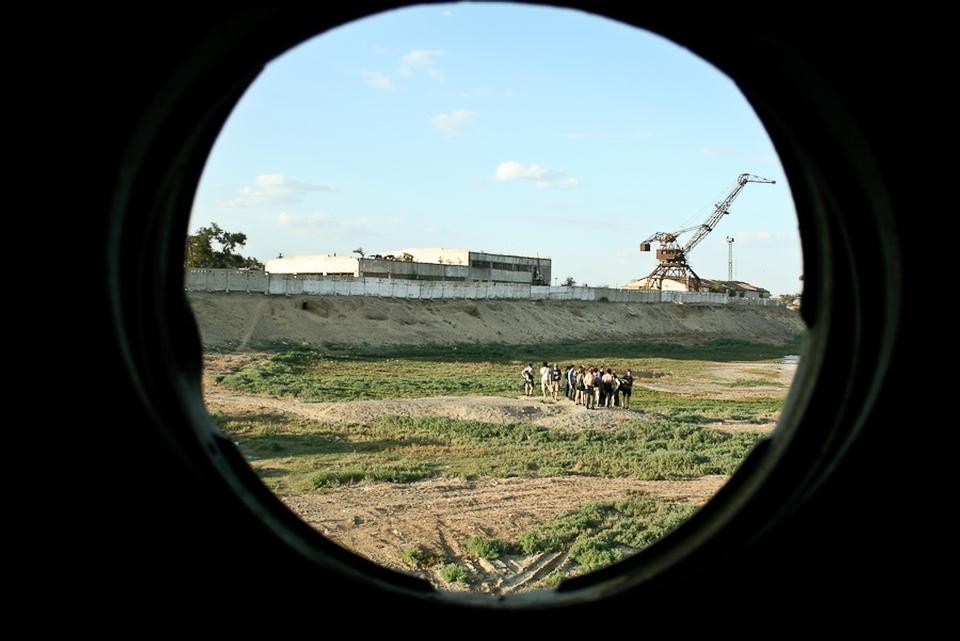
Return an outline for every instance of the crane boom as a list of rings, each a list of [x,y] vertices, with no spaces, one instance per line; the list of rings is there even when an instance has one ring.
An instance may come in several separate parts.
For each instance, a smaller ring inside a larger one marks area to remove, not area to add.
[[[643,241],[643,244],[648,244],[654,242],[654,241],[662,243],[671,243],[676,242],[677,237],[689,231],[700,228],[702,225],[696,225],[681,229],[671,233],[663,232],[658,232],[652,235]]]
[[[700,279],[687,262],[687,256],[716,226],[724,215],[729,213],[729,207],[748,182],[775,184],[775,181],[750,174],[744,173],[738,176],[736,185],[720,203],[715,204],[713,211],[704,223],[672,232],[657,232],[641,243],[640,251],[650,251],[650,244],[655,241],[661,244],[656,253],[659,264],[647,278],[647,287],[661,290],[663,278],[686,278],[688,291],[699,291]],[[677,245],[677,238],[682,234],[692,230],[698,230],[682,248]]]
[[[699,226],[699,230],[695,233],[683,248],[684,254],[689,254],[713,229],[717,224],[724,214],[729,213],[729,207],[739,194],[745,185],[749,182],[775,184],[776,181],[745,173],[738,176],[736,185],[722,202],[716,204],[713,212],[704,224]]]

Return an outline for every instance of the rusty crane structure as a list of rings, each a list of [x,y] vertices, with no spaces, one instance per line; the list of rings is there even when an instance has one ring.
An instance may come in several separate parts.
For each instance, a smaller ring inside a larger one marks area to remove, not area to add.
[[[664,277],[686,282],[688,291],[700,291],[700,278],[687,262],[689,254],[716,226],[724,215],[728,214],[730,206],[748,182],[775,184],[776,181],[745,173],[738,176],[736,185],[722,201],[716,204],[712,212],[704,223],[672,232],[657,232],[645,240],[640,245],[640,251],[647,252],[651,250],[651,243],[656,242],[661,243],[656,252],[656,257],[659,262],[647,278],[647,288],[661,290]],[[678,237],[693,230],[697,231],[682,248],[678,242]]]

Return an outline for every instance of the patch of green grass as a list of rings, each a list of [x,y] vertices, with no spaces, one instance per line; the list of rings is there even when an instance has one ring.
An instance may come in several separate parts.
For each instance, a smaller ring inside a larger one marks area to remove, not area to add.
[[[401,554],[404,561],[409,565],[415,568],[419,568],[426,560],[428,556],[424,549],[418,546],[402,549]]]
[[[694,345],[643,341],[559,343],[514,344],[467,342],[450,345],[403,345],[368,347],[330,343],[323,343],[325,351],[355,358],[382,358],[411,359],[510,362],[529,361],[536,362],[544,360],[542,354],[561,361],[589,358],[659,358],[726,361],[768,360],[800,352],[802,336],[798,335],[786,343],[774,344],[727,339],[711,341]],[[259,345],[262,349],[284,352],[294,349],[313,350],[310,346],[281,341]]]
[[[422,360],[380,359],[361,359],[325,356],[315,351],[296,351],[274,354],[264,361],[225,377],[223,383],[233,388],[244,391],[294,397],[308,401],[342,401],[474,394],[504,396],[514,396],[522,392],[521,367],[507,368],[479,362],[438,362]]]
[[[497,538],[487,539],[475,536],[466,540],[466,548],[470,553],[479,558],[491,559],[496,559],[508,552],[508,547],[505,542]]]
[[[631,409],[640,410],[645,414],[660,417],[669,421],[699,423],[713,422],[731,418],[735,415],[775,420],[783,407],[783,398],[779,397],[760,396],[748,398],[725,399],[696,397],[634,387],[631,402]]]
[[[768,379],[740,379],[742,380],[729,381],[721,383],[724,387],[732,387],[736,388],[743,387],[758,387],[783,386],[779,383]]]
[[[517,545],[525,553],[569,551],[570,558],[577,562],[578,572],[586,572],[610,565],[626,554],[638,551],[658,540],[692,515],[698,507],[693,504],[636,496],[621,501],[586,504],[547,523],[535,527],[520,536]]]
[[[522,393],[523,386],[520,372],[528,361],[538,365],[546,358],[550,363],[604,366],[622,373],[628,368],[638,373],[638,383],[643,384],[642,373],[667,376],[671,380],[697,376],[709,361],[775,358],[796,347],[792,345],[776,347],[729,341],[722,341],[694,347],[627,343],[620,344],[546,345],[530,348],[508,347],[502,356],[494,346],[471,346],[461,351],[451,347],[442,354],[433,354],[424,348],[399,348],[376,355],[330,355],[317,350],[297,349],[274,353],[239,371],[222,377],[222,384],[242,391],[292,397],[307,401],[328,402],[396,398],[475,395],[516,396]]]
[[[459,565],[454,563],[451,563],[444,566],[441,570],[441,578],[448,583],[459,583],[463,585],[469,585],[469,575],[465,569]]]
[[[740,371],[746,375],[756,376],[759,378],[775,381],[779,380],[780,375],[779,371],[761,368],[745,368]]]
[[[563,578],[563,574],[559,572],[554,572],[534,586],[534,589],[543,589],[554,588],[560,583]]]
[[[662,479],[694,478],[707,474],[731,474],[761,435],[747,432],[730,434],[702,427],[695,423],[652,416],[626,421],[616,427],[573,432],[552,430],[529,424],[500,425],[438,417],[386,417],[368,425],[325,424],[284,414],[214,415],[214,419],[239,447],[269,488],[282,495],[360,481],[408,482],[420,479],[442,477],[476,478],[481,476],[534,478],[573,475],[615,478]]]

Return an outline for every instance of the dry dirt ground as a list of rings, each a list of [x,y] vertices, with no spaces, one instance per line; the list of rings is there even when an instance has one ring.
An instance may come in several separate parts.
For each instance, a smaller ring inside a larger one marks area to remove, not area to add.
[[[646,481],[581,477],[486,479],[470,480],[433,479],[403,484],[365,483],[326,489],[282,499],[294,512],[335,542],[380,564],[439,582],[435,569],[417,570],[403,559],[403,550],[419,546],[460,561],[479,577],[479,589],[502,594],[530,587],[567,562],[564,553],[503,558],[493,561],[469,559],[461,545],[470,535],[514,540],[521,532],[586,503],[620,499],[635,490],[657,497],[703,504],[727,479],[722,476],[708,476],[686,481]],[[616,409],[586,410],[567,401],[555,403],[534,398],[478,397],[474,396],[326,403],[312,403],[237,392],[211,383],[215,375],[235,371],[264,356],[256,353],[207,354],[205,372],[205,399],[210,412],[240,413],[268,411],[291,414],[323,422],[365,424],[387,415],[419,416],[426,415],[500,423],[530,422],[550,429],[574,430],[613,425],[639,414]],[[726,387],[727,380],[761,379],[771,381],[770,394],[785,394],[796,366],[791,363],[718,363],[701,382],[686,385],[682,390],[658,380],[656,389],[731,397],[751,396],[755,390]],[[771,431],[775,424],[724,423],[706,426],[726,431]]]
[[[457,559],[480,579],[479,590],[505,594],[530,587],[567,562],[565,553],[507,555],[492,561],[476,558],[465,549],[464,542],[474,536],[515,541],[524,531],[589,502],[620,500],[634,490],[665,499],[705,503],[726,480],[726,476],[705,476],[697,479],[680,481],[648,481],[578,477],[482,479],[471,481],[451,479],[431,479],[408,484],[364,483],[283,499],[292,510],[330,539],[380,564],[436,581],[433,569],[415,570],[403,561],[401,551],[418,545],[450,559]]]
[[[724,339],[782,344],[800,334],[805,327],[798,313],[781,307],[762,307],[731,305],[690,305],[556,301],[412,300],[368,297],[270,296],[259,294],[190,292],[188,296],[199,327],[204,346],[208,349],[244,349],[270,344],[300,344],[369,347],[389,345],[449,345],[467,343],[524,345],[539,342],[582,342],[585,319],[589,317],[592,342],[631,340],[676,342],[688,344]]]

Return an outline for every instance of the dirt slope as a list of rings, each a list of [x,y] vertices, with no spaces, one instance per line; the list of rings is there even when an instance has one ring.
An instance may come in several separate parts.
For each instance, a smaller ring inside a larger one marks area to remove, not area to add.
[[[364,297],[268,296],[257,294],[192,293],[188,295],[206,348],[247,348],[279,342],[374,346],[395,345],[443,345],[472,342],[519,345],[562,341],[566,342],[636,340],[696,343],[719,339],[734,339],[758,342],[783,343],[800,333],[804,327],[798,313],[780,307],[712,306],[661,304],[524,301],[428,301]]]

